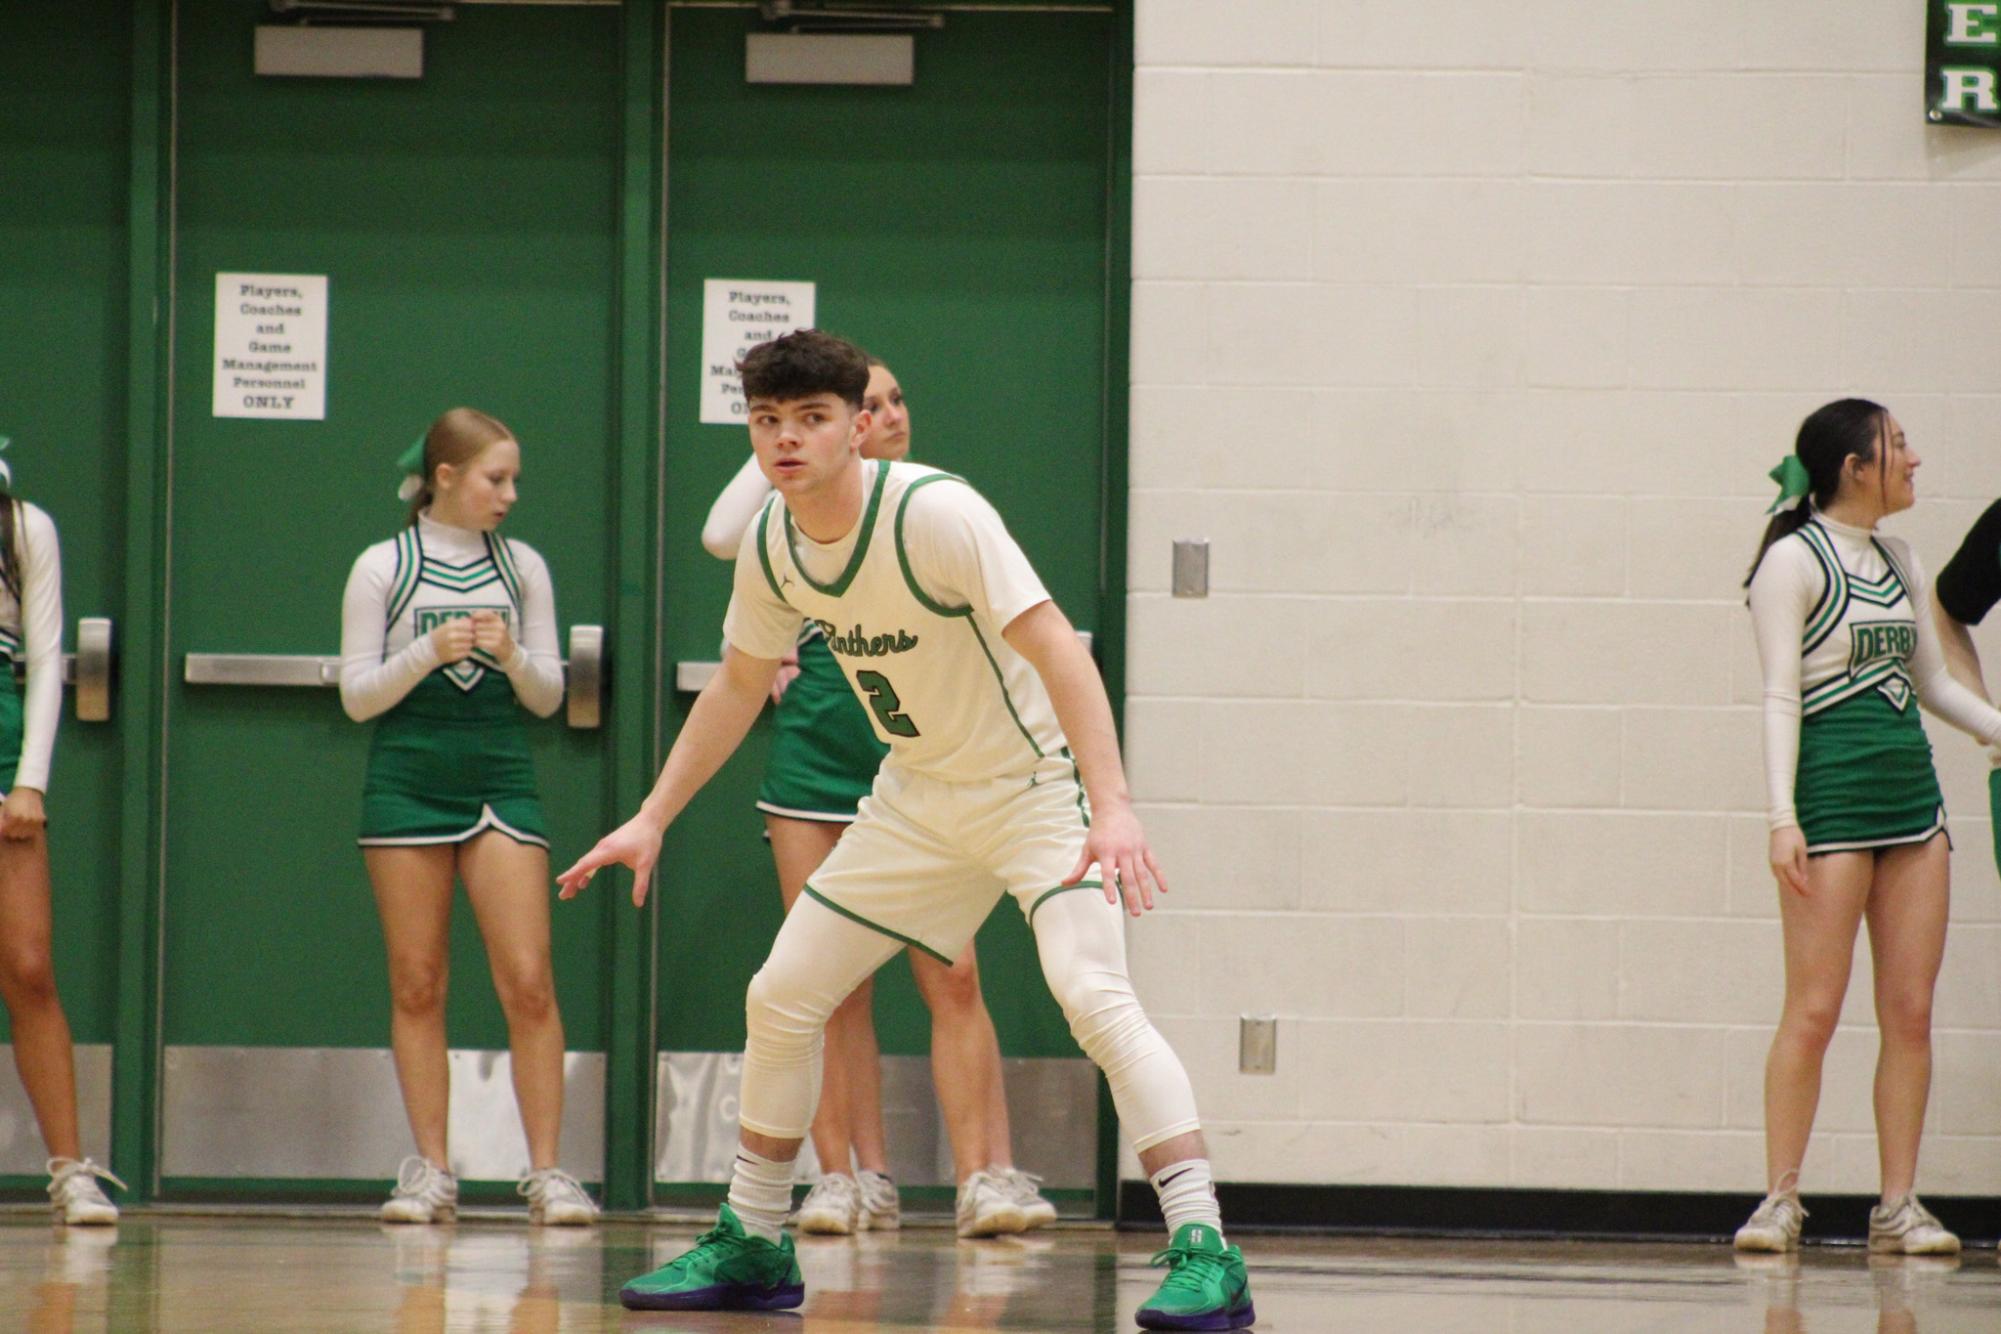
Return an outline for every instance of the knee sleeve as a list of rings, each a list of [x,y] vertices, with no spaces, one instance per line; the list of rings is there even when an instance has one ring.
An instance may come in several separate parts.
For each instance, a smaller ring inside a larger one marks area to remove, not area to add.
[[[753,979],[746,995],[746,1041],[740,1102],[740,1123],[744,1129],[783,1140],[805,1137],[819,1098],[823,1039],[826,1022],[836,1007],[901,945],[835,913],[812,899],[803,897],[787,917],[768,958]]]
[[[1142,1010],[1127,974],[1119,912],[1092,892],[1065,893],[1045,904],[1036,914],[1035,933],[1045,976],[1080,1047],[1104,1071],[1123,1126],[1138,1151],[1199,1128],[1194,1096],[1184,1066]]]
[[[826,1015],[815,1018],[791,985],[791,979],[774,973],[769,959],[752,980],[746,995],[746,1043],[743,1071],[740,1117],[743,1128],[778,1138],[803,1137],[817,1107],[821,1078],[821,1056]]]

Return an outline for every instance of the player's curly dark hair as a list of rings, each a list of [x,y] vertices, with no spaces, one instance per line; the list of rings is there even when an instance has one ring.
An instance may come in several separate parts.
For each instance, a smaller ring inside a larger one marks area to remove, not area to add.
[[[856,410],[861,409],[869,376],[869,359],[854,343],[817,329],[804,329],[753,347],[737,364],[746,400],[765,399],[779,401],[797,400],[821,393],[836,394]]]

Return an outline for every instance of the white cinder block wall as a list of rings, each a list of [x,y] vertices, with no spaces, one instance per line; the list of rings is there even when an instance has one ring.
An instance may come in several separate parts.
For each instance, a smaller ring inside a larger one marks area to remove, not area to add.
[[[2001,481],[2001,362],[1987,333],[2001,312],[2001,133],[1928,128],[1922,117],[1923,7],[1864,0],[1139,0],[1136,71],[1128,743],[1133,781],[1175,892],[1131,934],[1142,996],[1194,1071],[1221,1180],[1742,1191],[1762,1187],[1761,1065],[1781,993],[1775,892],[1765,867],[1756,663],[1739,587],[1772,489],[1764,476],[1820,401],[1854,391],[1888,403],[1923,457],[1920,509],[1893,522],[1934,572]],[[1958,845],[1923,1187],[1934,1194],[2001,1192],[2001,897],[1990,851],[1983,756],[1962,736],[1932,730]],[[1877,1184],[1868,1092],[1874,1049],[1865,943],[1828,1074],[1807,1189],[1869,1191]],[[1204,601],[1169,598],[1170,541],[1186,535],[1212,540],[1213,593]],[[1237,1016],[1280,1014],[1278,1073],[1236,1074]],[[2001,669],[2001,629],[1982,644]]]

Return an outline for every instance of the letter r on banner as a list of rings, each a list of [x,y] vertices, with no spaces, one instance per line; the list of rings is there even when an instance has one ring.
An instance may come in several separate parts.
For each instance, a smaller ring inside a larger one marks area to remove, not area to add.
[[[1945,67],[1940,70],[1941,83],[1941,110],[1953,113],[1979,112],[1992,114],[2001,111],[2001,97],[1997,97],[1997,73],[1995,69],[1975,67]]]

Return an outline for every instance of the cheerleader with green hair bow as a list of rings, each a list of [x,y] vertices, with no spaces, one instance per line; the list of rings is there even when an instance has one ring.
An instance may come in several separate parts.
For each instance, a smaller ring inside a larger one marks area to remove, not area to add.
[[[529,1154],[520,1187],[536,1224],[589,1225],[597,1211],[578,1181],[558,1166],[565,1042],[554,990],[550,934],[548,840],[522,711],[546,718],[560,706],[564,688],[551,579],[540,553],[498,531],[516,502],[522,448],[507,425],[473,408],[446,411],[397,461],[408,518],[398,535],[369,547],[354,564],[343,601],[341,700],[351,719],[373,724],[358,837],[382,921],[392,996],[391,1045],[417,1152],[405,1158],[382,1219],[398,1223],[448,1222],[456,1213],[457,1185],[447,1140],[449,1084],[444,1019],[450,913],[456,880],[462,880],[478,920],[509,1034],[513,1079]]]
[[[1843,399],[1821,407],[1802,422],[1793,455],[1771,473],[1782,489],[1748,581],[1750,610],[1761,663],[1769,845],[1784,943],[1785,999],[1764,1077],[1767,1196],[1734,1239],[1741,1250],[1784,1251],[1798,1246],[1805,1212],[1799,1202],[1800,1175],[1818,1101],[1823,1058],[1843,1006],[1859,926],[1866,920],[1871,935],[1880,1046],[1875,1098],[1883,1197],[1870,1216],[1870,1248],[1889,1253],[1956,1253],[1960,1242],[1913,1193],[1931,1075],[1930,1008],[1946,937],[1950,866],[1946,813],[1918,707],[1992,745],[2001,739],[2001,712],[1950,675],[1930,613],[1924,570],[1908,544],[1878,531],[1880,521],[1915,504],[1919,458],[1891,413],[1866,399]]]
[[[44,510],[16,495],[10,463],[0,456],[0,782],[6,785],[0,808],[0,942],[0,994],[11,1019],[14,1058],[49,1153],[50,1195],[57,1222],[99,1226],[116,1222],[119,1212],[104,1194],[98,1180],[123,1184],[80,1150],[72,1036],[57,993],[52,960],[52,896],[44,805],[62,704],[63,620],[59,542],[54,522]],[[11,443],[0,435],[0,454]]]

